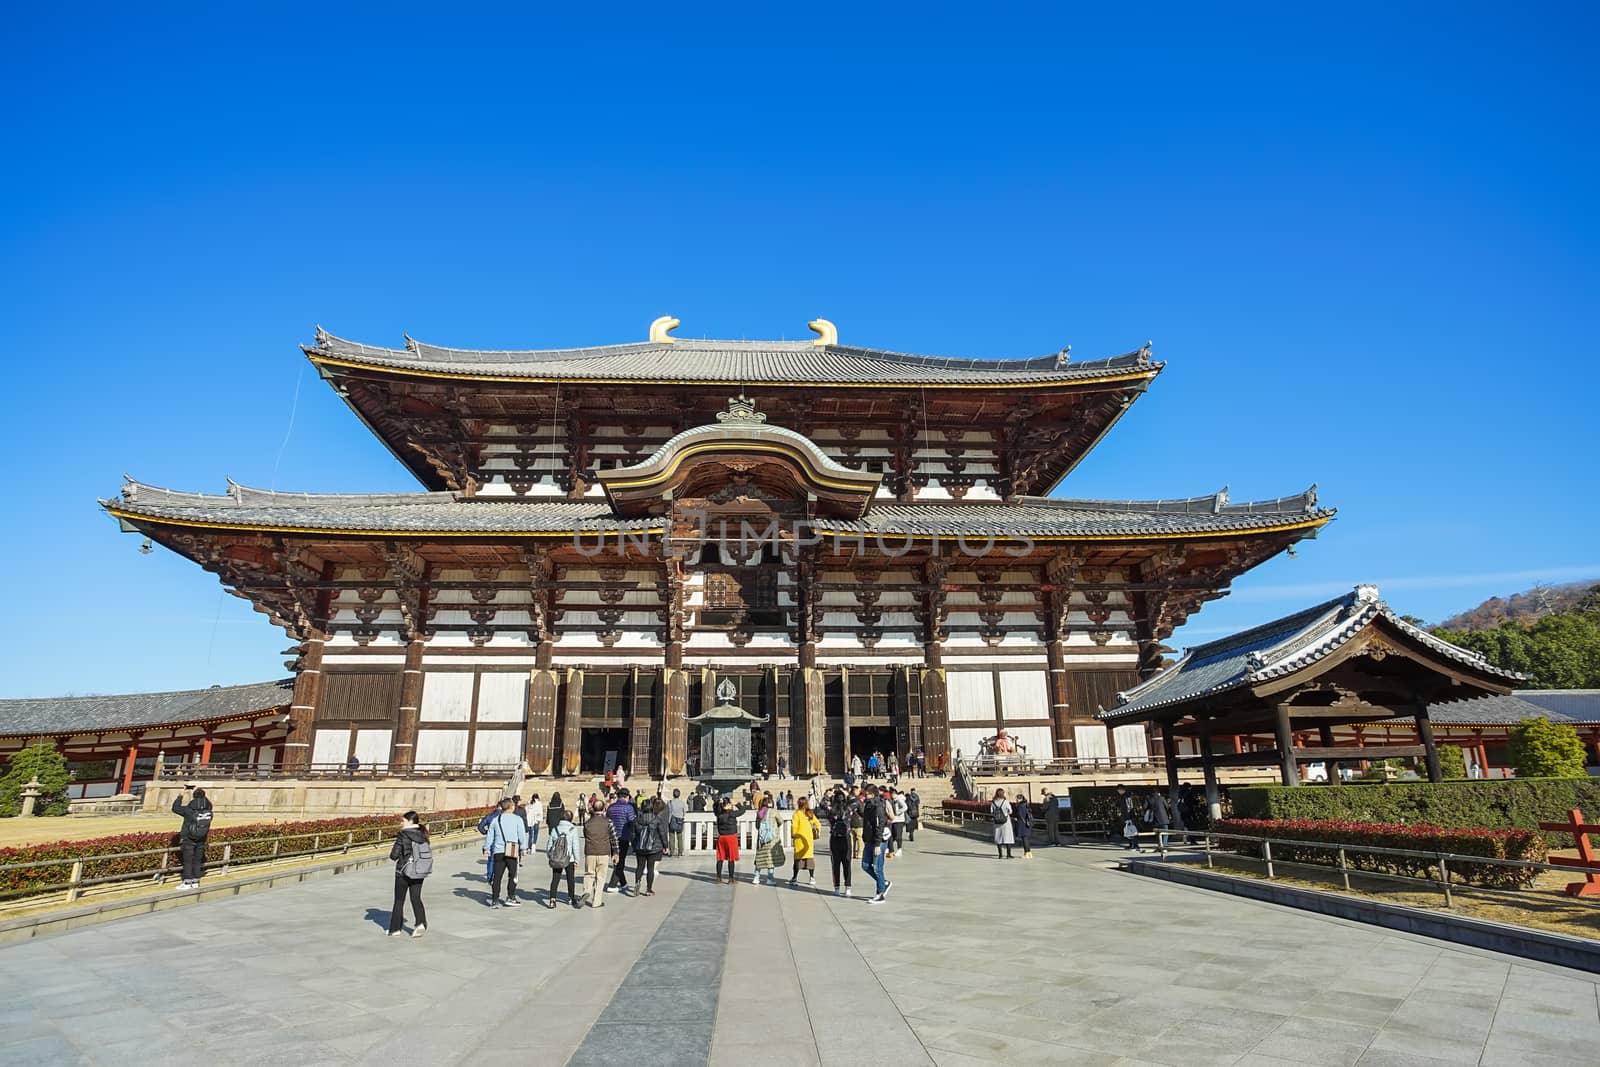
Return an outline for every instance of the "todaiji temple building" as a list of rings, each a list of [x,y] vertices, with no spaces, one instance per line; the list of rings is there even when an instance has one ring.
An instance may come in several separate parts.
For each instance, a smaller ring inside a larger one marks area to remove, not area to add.
[[[1077,360],[1067,350],[1038,358],[993,361],[920,356],[841,344],[833,324],[817,319],[812,341],[723,341],[676,338],[666,317],[641,342],[562,350],[468,351],[408,341],[402,349],[356,344],[320,331],[304,351],[324,380],[420,483],[417,492],[361,495],[270,492],[232,484],[224,495],[200,495],[131,482],[103,507],[124,527],[196,562],[286,631],[295,642],[293,694],[266,759],[288,772],[341,765],[353,754],[367,767],[526,767],[535,775],[596,772],[609,751],[637,775],[692,772],[692,718],[711,705],[720,680],[733,681],[742,707],[768,720],[754,738],[757,763],[801,773],[841,772],[854,753],[924,750],[934,767],[1005,728],[1033,757],[1083,759],[1148,755],[1147,726],[1107,726],[1095,714],[1160,666],[1170,632],[1247,570],[1317,533],[1334,515],[1309,491],[1251,504],[1231,502],[1226,491],[1170,501],[1104,501],[1049,496],[1161,373],[1148,347],[1109,359]]]

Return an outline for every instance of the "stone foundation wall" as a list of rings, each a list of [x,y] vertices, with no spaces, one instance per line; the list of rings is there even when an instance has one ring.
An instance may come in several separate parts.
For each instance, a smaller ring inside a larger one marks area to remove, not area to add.
[[[416,811],[440,811],[481,807],[486,809],[504,795],[505,779],[481,780],[423,781],[396,778],[367,780],[307,779],[283,779],[264,781],[223,781],[199,782],[217,811],[227,813],[334,815]],[[143,807],[145,812],[166,812],[182,793],[181,782],[156,782],[146,786]]]

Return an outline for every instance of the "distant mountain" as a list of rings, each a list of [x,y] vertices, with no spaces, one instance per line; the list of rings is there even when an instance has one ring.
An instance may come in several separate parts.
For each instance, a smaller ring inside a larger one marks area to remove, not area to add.
[[[1555,586],[1537,586],[1509,597],[1492,597],[1473,608],[1442,621],[1437,626],[1444,629],[1470,631],[1491,629],[1507,621],[1529,624],[1553,612],[1574,610],[1590,590],[1600,586],[1600,578]]]

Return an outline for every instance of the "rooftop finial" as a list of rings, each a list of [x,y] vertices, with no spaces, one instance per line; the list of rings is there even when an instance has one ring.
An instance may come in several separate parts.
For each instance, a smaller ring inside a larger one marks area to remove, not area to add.
[[[1358,602],[1371,603],[1378,602],[1380,598],[1378,587],[1374,584],[1361,584],[1357,586],[1355,591]]]
[[[819,347],[838,344],[838,333],[836,325],[827,319],[819,318],[809,322],[808,327],[819,336],[813,341],[813,345]]]
[[[669,336],[669,332],[680,325],[680,320],[672,316],[668,315],[659,317],[651,323],[649,333],[649,341],[653,343],[672,344],[676,339]]]

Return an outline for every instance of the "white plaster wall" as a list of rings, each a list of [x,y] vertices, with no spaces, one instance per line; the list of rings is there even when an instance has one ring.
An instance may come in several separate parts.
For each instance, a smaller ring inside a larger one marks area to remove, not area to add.
[[[424,677],[420,718],[426,721],[468,722],[470,718],[472,693],[475,675],[471,673],[439,672],[427,672]]]
[[[356,736],[355,756],[365,765],[389,763],[392,748],[392,729],[358,729]]]
[[[952,721],[993,721],[995,717],[993,673],[986,671],[968,671],[948,670],[946,677],[948,717]]]
[[[1045,671],[1007,671],[999,673],[1002,715],[1005,720],[1049,718],[1049,703]]]
[[[465,763],[468,734],[467,729],[423,729],[418,731],[414,762],[418,764]]]
[[[525,721],[529,677],[526,673],[485,672],[480,677],[477,722],[521,722]]]

